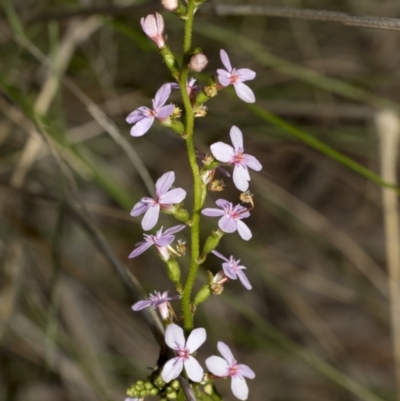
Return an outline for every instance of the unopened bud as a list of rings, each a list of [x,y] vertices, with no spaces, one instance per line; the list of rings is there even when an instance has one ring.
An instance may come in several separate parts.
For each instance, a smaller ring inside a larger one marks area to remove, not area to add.
[[[194,301],[194,305],[197,306],[202,303],[206,301],[210,296],[211,295],[211,291],[209,285],[207,284],[203,286],[196,295]]]
[[[201,72],[206,66],[208,64],[208,60],[206,56],[204,54],[200,53],[193,55],[190,59],[189,64],[189,68],[197,72]]]
[[[162,0],[161,2],[164,8],[168,10],[169,11],[173,11],[177,9],[178,7],[178,0]]]

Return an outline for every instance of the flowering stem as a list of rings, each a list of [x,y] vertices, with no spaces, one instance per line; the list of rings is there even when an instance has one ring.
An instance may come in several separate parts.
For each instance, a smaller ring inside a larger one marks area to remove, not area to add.
[[[181,75],[179,80],[185,115],[185,130],[184,139],[185,137],[189,162],[193,176],[193,189],[194,199],[191,230],[191,259],[189,273],[183,292],[182,301],[182,309],[184,317],[184,326],[187,331],[193,329],[193,322],[190,301],[191,294],[197,273],[198,269],[198,264],[197,260],[200,252],[200,222],[202,181],[197,163],[194,145],[193,135],[194,131],[194,115],[189,96],[187,92],[188,66],[188,58],[191,47],[192,30],[195,6],[194,0],[189,0],[188,7],[187,17],[185,25],[183,51],[184,51]]]

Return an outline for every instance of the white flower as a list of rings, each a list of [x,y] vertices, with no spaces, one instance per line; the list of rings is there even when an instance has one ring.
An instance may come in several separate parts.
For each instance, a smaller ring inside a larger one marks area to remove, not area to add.
[[[204,342],[206,339],[206,332],[204,328],[198,328],[193,330],[185,343],[185,339],[183,329],[175,324],[170,324],[167,328],[165,334],[165,343],[171,348],[176,351],[177,355],[176,357],[170,360],[165,364],[161,374],[163,380],[167,383],[179,376],[184,367],[189,378],[194,382],[201,382],[204,373],[203,369],[195,358],[191,356]]]
[[[246,381],[244,377],[251,379],[255,378],[255,374],[249,366],[241,364],[238,364],[233,355],[229,347],[224,342],[218,342],[217,347],[219,351],[224,358],[217,356],[210,356],[205,362],[209,371],[216,376],[223,377],[232,377],[231,387],[233,393],[239,400],[247,400],[249,390]]]

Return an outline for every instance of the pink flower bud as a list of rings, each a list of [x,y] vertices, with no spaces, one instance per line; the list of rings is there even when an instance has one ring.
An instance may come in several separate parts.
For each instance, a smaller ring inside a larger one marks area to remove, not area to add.
[[[146,35],[154,41],[157,45],[159,49],[163,48],[165,45],[165,41],[163,35],[164,26],[164,22],[163,18],[160,14],[156,13],[154,15],[150,14],[145,18],[141,18],[141,24],[142,28]]]
[[[200,53],[199,53],[192,56],[189,63],[189,68],[197,72],[201,72],[206,66],[208,64],[208,60],[206,56],[204,54]]]
[[[174,11],[175,10],[178,8],[178,0],[162,0],[161,2],[164,8],[170,11]]]

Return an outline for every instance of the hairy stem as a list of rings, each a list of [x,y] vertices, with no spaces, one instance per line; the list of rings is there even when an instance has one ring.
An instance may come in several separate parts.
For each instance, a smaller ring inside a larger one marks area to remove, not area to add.
[[[190,306],[191,294],[197,273],[198,269],[198,259],[200,251],[200,225],[201,197],[202,181],[196,159],[193,136],[194,132],[194,116],[192,107],[186,86],[188,77],[188,60],[191,47],[191,43],[193,22],[195,5],[193,0],[189,0],[188,7],[188,13],[185,28],[183,49],[184,51],[181,75],[179,80],[185,115],[185,138],[189,162],[193,176],[193,189],[194,199],[192,216],[191,235],[191,257],[189,273],[183,292],[182,301],[182,308],[184,319],[184,326],[185,330],[190,331],[193,327],[192,311]]]

